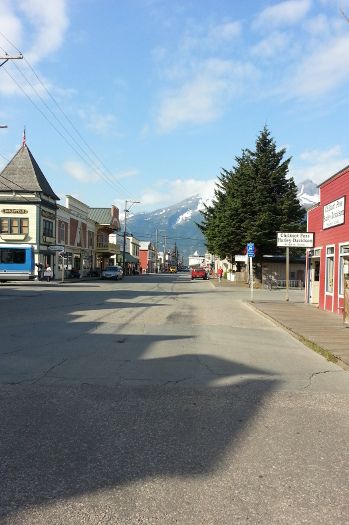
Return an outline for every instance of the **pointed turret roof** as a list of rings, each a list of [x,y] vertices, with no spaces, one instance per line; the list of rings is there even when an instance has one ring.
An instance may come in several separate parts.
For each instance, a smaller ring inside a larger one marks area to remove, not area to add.
[[[55,200],[59,200],[59,197],[55,194],[33,156],[26,144],[24,144],[18,151],[12,159],[3,170],[0,174],[0,191],[14,191],[18,192],[22,191],[27,192],[41,192]]]

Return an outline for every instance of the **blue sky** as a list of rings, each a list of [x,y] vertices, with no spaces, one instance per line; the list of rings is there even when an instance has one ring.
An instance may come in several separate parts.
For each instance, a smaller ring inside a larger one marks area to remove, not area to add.
[[[349,24],[341,12],[349,16],[349,0],[289,0],[282,2],[262,0],[2,0],[0,7],[0,52],[15,56],[21,51],[25,59],[10,62],[0,68],[0,123],[9,127],[0,131],[0,168],[20,147],[24,125],[28,145],[54,190],[64,200],[64,195],[71,194],[93,207],[106,207],[114,203],[123,209],[125,200],[140,200],[137,211],[150,211],[179,201],[194,194],[209,195],[222,167],[229,169],[242,148],[252,147],[260,130],[267,124],[279,147],[285,147],[292,158],[290,173],[298,183],[308,177],[318,184],[349,163]]]

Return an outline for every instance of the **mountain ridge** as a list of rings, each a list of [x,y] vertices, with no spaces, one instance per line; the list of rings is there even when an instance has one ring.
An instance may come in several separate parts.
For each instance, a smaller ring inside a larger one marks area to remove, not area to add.
[[[206,249],[204,237],[196,224],[201,222],[201,216],[200,212],[206,204],[212,202],[208,199],[204,200],[198,193],[175,204],[157,209],[151,212],[142,212],[137,214],[129,215],[127,222],[127,229],[130,234],[132,233],[137,239],[151,241],[157,245],[159,251],[168,250],[173,251],[175,244],[179,251],[180,258],[183,257],[183,263],[187,265],[189,255],[191,255],[196,251],[200,254],[204,254]],[[298,197],[302,206],[306,209],[314,205],[318,202],[318,187],[313,181],[307,179],[298,184]]]

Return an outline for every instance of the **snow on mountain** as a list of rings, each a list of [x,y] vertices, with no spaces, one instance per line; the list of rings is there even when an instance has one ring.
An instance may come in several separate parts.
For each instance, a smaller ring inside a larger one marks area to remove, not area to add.
[[[303,207],[308,208],[319,202],[319,191],[317,186],[314,182],[309,179],[307,179],[298,184],[298,197],[301,204]]]
[[[193,211],[193,210],[188,209],[186,212],[179,216],[176,222],[176,224],[180,224],[188,220],[192,217]]]
[[[202,234],[197,225],[203,219],[200,211],[204,209],[204,205],[211,205],[212,199],[199,195],[193,195],[193,196],[166,208],[162,207],[152,212],[145,212],[128,216],[127,229],[136,237],[140,240],[147,240],[155,242],[156,237],[158,240],[158,248],[162,249],[166,239],[166,247],[171,250],[175,243],[187,264],[187,257],[197,251],[201,254],[205,254],[205,242]],[[317,186],[313,181],[307,179],[298,184],[298,197],[303,207],[308,208],[319,202],[319,194]]]

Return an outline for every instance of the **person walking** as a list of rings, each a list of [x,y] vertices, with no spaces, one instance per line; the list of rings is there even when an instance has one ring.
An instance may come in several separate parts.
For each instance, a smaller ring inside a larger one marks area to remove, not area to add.
[[[218,272],[218,280],[220,283],[223,275],[223,269],[221,268],[219,268],[217,274]]]

